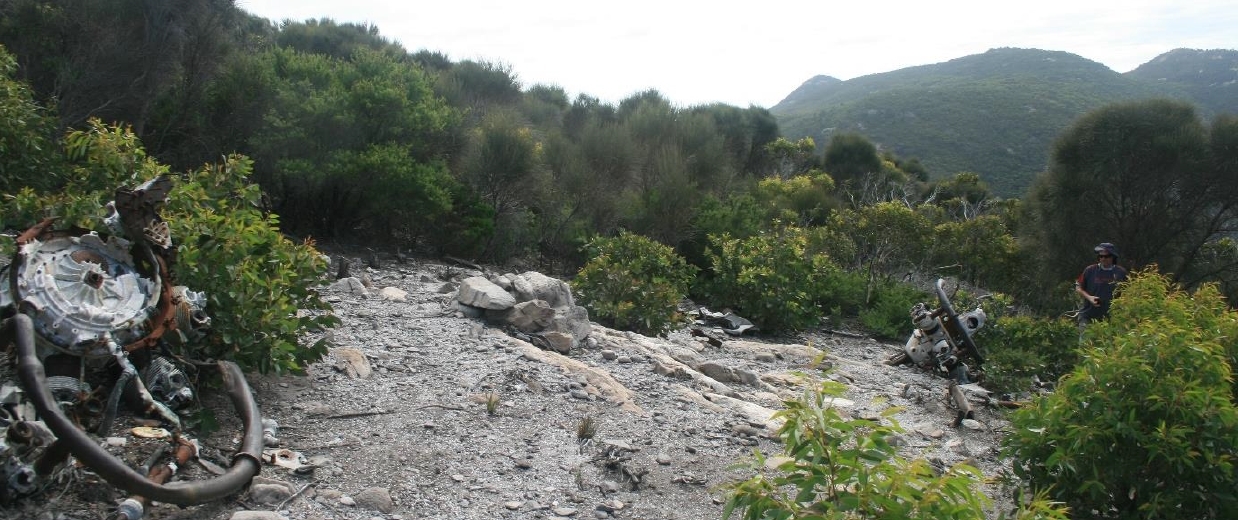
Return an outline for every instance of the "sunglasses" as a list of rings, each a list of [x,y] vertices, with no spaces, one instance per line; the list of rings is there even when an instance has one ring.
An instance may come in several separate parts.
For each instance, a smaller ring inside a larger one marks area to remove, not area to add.
[[[1113,255],[1105,254],[1101,254],[1096,256],[1099,258],[1113,258]]]

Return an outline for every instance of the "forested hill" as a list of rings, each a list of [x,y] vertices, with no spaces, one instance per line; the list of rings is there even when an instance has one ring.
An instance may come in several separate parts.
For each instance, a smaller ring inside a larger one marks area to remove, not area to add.
[[[822,146],[832,133],[857,131],[900,157],[918,157],[936,179],[964,171],[978,172],[1001,196],[1020,197],[1036,174],[1045,168],[1052,139],[1082,114],[1114,101],[1166,97],[1191,101],[1208,118],[1218,113],[1238,113],[1238,51],[1198,51],[1181,49],[1169,52],[1124,75],[1101,64],[1070,53],[1029,49],[1002,48],[941,63],[907,68],[843,81],[825,75],[811,78],[771,109],[787,139],[811,137]]]

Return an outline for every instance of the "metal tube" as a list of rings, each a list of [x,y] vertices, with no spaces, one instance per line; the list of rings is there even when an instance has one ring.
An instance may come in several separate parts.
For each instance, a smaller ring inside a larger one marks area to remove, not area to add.
[[[244,426],[244,435],[241,449],[233,458],[231,466],[224,475],[205,481],[179,482],[163,485],[153,483],[107,452],[63,414],[47,387],[44,368],[35,351],[33,324],[28,316],[18,314],[0,323],[0,344],[15,343],[17,352],[19,379],[30,400],[48,427],[76,458],[111,484],[128,492],[158,501],[180,505],[196,505],[224,497],[241,489],[259,472],[262,446],[261,416],[240,368],[234,363],[223,361],[219,363],[224,385]]]
[[[949,392],[958,408],[956,419],[953,425],[959,426],[964,419],[974,419],[974,413],[965,395],[955,380],[951,380],[949,388]]]

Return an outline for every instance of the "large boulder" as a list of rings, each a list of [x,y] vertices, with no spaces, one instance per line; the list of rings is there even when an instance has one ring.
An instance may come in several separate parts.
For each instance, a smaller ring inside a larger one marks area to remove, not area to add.
[[[516,298],[501,287],[483,277],[471,277],[463,280],[460,285],[457,295],[457,300],[462,304],[483,309],[496,310],[504,310],[513,307],[517,302]]]
[[[534,271],[530,271],[519,275],[508,274],[504,276],[510,280],[513,292],[519,301],[544,300],[552,307],[556,308],[575,305],[570,288],[566,282]]]
[[[565,282],[534,271],[530,271],[519,275],[509,273],[496,278],[492,281],[482,277],[467,278],[461,282],[457,295],[457,308],[469,316],[484,315],[487,320],[504,325],[510,325],[524,333],[540,337],[552,345],[552,349],[564,353],[584,342],[592,331],[587,309],[575,304],[570,288]]]

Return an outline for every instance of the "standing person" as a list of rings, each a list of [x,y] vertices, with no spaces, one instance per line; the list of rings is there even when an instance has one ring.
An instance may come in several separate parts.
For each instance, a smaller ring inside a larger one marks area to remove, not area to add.
[[[1093,248],[1097,255],[1097,262],[1085,268],[1076,281],[1075,290],[1084,300],[1084,306],[1077,316],[1081,327],[1085,326],[1092,321],[1103,319],[1107,316],[1117,283],[1127,281],[1127,271],[1122,267],[1117,265],[1118,255],[1116,247],[1112,243],[1104,242]]]

